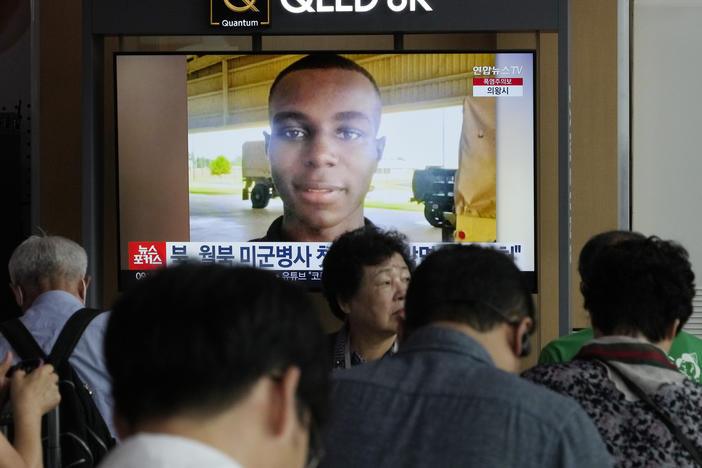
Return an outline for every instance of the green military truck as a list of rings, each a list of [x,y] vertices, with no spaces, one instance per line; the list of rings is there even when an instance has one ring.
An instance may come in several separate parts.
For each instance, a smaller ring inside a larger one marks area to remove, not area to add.
[[[252,209],[260,209],[265,208],[268,204],[270,199],[279,196],[273,183],[269,160],[265,151],[265,142],[261,140],[259,141],[249,141],[242,144],[242,177],[245,184],[242,190],[242,199],[245,200],[251,199]]]

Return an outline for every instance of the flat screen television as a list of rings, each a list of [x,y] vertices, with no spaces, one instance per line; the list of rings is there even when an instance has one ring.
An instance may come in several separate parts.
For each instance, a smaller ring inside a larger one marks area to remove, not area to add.
[[[279,72],[308,54],[304,53],[230,53],[117,53],[114,58],[115,82],[120,288],[149,275],[152,270],[186,260],[223,263],[242,263],[275,270],[279,276],[314,287],[319,285],[321,263],[330,242],[318,239],[261,239],[284,213],[288,216],[294,202],[283,178],[299,169],[281,166],[273,143],[284,136],[289,144],[316,146],[311,135],[325,131],[322,125],[287,111],[280,118],[277,108],[269,109],[269,90]],[[482,242],[512,255],[531,287],[536,292],[534,53],[521,51],[403,52],[339,53],[367,70],[377,83],[379,122],[371,122],[368,138],[376,143],[377,159],[370,168],[369,180],[360,184],[365,192],[361,207],[364,222],[406,233],[417,261],[443,242]],[[315,182],[306,195],[310,202],[332,203],[341,182]],[[329,131],[346,141],[364,137],[346,120]],[[307,92],[316,97],[324,94],[328,106],[317,105],[320,113],[335,108],[334,92]],[[300,154],[299,166],[338,163],[311,161],[310,152]],[[315,91],[315,79],[302,84]]]

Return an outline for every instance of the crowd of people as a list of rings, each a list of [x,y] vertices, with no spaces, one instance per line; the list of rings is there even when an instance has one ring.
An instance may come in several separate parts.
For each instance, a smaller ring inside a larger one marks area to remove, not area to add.
[[[385,143],[378,135],[381,100],[376,83],[365,70],[346,58],[321,54],[301,59],[279,75],[270,90],[269,109],[272,133],[265,138],[275,183],[284,201],[284,212],[259,241],[332,241],[323,262],[322,287],[330,310],[343,324],[327,335],[307,292],[267,271],[244,266],[184,264],[162,270],[127,291],[104,313],[84,307],[90,283],[85,249],[61,236],[30,236],[15,249],[9,261],[10,286],[22,316],[0,324],[0,417],[9,416],[10,438],[0,435],[0,468],[52,466],[266,468],[325,468],[702,466],[702,340],[681,331],[693,312],[694,276],[686,250],[677,243],[632,232],[614,231],[596,235],[583,247],[579,260],[582,295],[593,326],[544,346],[538,365],[519,375],[520,359],[529,354],[538,315],[522,274],[507,254],[488,246],[451,244],[434,249],[417,267],[404,235],[376,227],[364,216],[362,203]],[[32,342],[33,354],[22,343]]]
[[[579,261],[584,306],[590,315],[593,334],[570,355],[553,357],[561,339],[545,347],[543,362],[519,375],[520,359],[528,354],[537,313],[521,274],[508,255],[485,246],[450,244],[434,250],[416,269],[403,235],[366,226],[342,234],[331,246],[324,262],[324,292],[331,310],[344,321],[340,330],[326,336],[307,292],[263,270],[242,266],[186,264],[166,269],[122,294],[109,312],[97,315],[77,342],[69,361],[91,392],[97,408],[110,401],[110,413],[100,413],[119,442],[99,463],[105,467],[283,467],[566,466],[696,466],[702,447],[702,387],[669,352],[693,310],[694,276],[686,250],[674,242],[618,230],[594,236],[583,248]],[[10,261],[11,286],[23,314],[19,319],[48,356],[65,322],[84,306],[86,294],[85,252],[78,244],[58,236],[31,236],[16,249]],[[35,370],[10,365],[24,362],[7,340],[0,339],[0,404],[10,400],[14,427],[12,444],[0,435],[0,467],[42,467],[41,418],[61,400],[53,364],[40,362]],[[95,375],[103,375],[106,387],[96,383]]]

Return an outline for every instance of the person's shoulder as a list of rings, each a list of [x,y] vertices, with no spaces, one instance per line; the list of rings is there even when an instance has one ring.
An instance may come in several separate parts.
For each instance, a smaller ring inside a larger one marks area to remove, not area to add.
[[[516,415],[545,438],[551,441],[557,441],[556,445],[567,445],[572,444],[567,439],[577,432],[584,431],[591,440],[596,431],[592,422],[580,405],[573,399],[551,388],[510,373],[494,368],[490,371],[486,370],[480,375],[476,375],[476,386],[479,379],[487,380],[487,384],[479,397],[483,399],[482,407],[493,405],[499,408],[501,412]],[[588,444],[596,444],[597,441],[588,440]]]
[[[554,362],[563,362],[571,360],[574,357],[585,342],[593,338],[593,332],[592,328],[586,328],[553,340],[548,343],[542,350],[539,356],[539,364],[544,364]]]
[[[373,385],[379,382],[378,375],[387,375],[389,368],[392,364],[392,357],[388,358],[364,363],[350,368],[337,368],[332,370],[331,377],[332,384],[339,384],[343,385],[348,383],[365,384]],[[330,335],[330,341],[333,339]]]
[[[702,385],[697,381],[690,378],[687,378],[679,382],[664,384],[656,392],[664,398],[671,400],[671,405],[675,404],[673,400],[689,403],[690,402],[695,402],[694,406],[697,413],[702,404]],[[701,421],[702,421],[702,412],[700,412]]]
[[[250,242],[274,242],[285,241],[287,240],[283,232],[282,227],[283,216],[280,216],[271,223],[264,236],[257,238],[248,240]]]
[[[538,366],[523,373],[521,379],[531,389],[522,399],[522,404],[531,409],[541,426],[550,428],[550,440],[557,441],[554,445],[569,462],[561,461],[563,466],[611,466],[611,458],[592,419],[574,396],[569,394],[569,390],[581,388],[590,374],[594,373],[596,378],[601,375],[601,370],[588,361],[576,361]]]
[[[536,384],[547,387],[559,393],[571,396],[580,389],[590,387],[590,384],[604,377],[606,373],[603,368],[595,362],[582,360],[576,360],[560,363],[541,364],[524,371],[521,375],[522,378]]]
[[[332,398],[347,396],[357,396],[362,394],[369,398],[385,399],[389,395],[412,394],[420,388],[425,392],[430,383],[425,380],[432,377],[434,373],[425,373],[415,365],[415,361],[396,354],[348,368],[339,367],[332,370],[331,375],[331,388]]]
[[[687,378],[680,382],[676,383],[663,384],[656,392],[653,398],[661,407],[665,408],[667,413],[674,415],[675,418],[679,425],[685,428],[697,428],[702,427],[702,413],[700,409],[702,406],[702,384],[694,380]]]
[[[95,309],[91,309],[97,312],[87,325],[86,329],[86,333],[94,332],[98,330],[103,331],[106,329],[109,319],[111,313],[109,310]],[[80,309],[73,313],[78,313],[81,309]]]
[[[236,462],[214,448],[204,443],[188,438],[174,435],[155,433],[139,433],[127,439],[110,452],[100,466],[104,468],[125,468],[135,466],[192,468],[200,466],[205,466],[215,468],[242,468]]]
[[[91,324],[94,323],[105,323],[109,321],[109,318],[111,314],[111,310],[99,309],[98,308],[97,313],[93,319],[91,320]]]
[[[673,340],[671,347],[671,351],[676,348],[683,348],[680,350],[684,351],[686,347],[687,348],[692,348],[697,351],[702,350],[702,339],[696,336],[684,331],[680,331],[676,337]]]
[[[679,338],[691,339],[691,340],[699,342],[702,342],[702,339],[690,333],[683,330],[681,330],[676,337],[676,339]]]
[[[573,401],[569,398],[564,397],[561,393],[553,390],[551,385],[545,384],[553,380],[571,379],[580,371],[576,370],[570,361],[569,363],[552,364],[537,366],[526,371],[520,376],[514,376],[521,386],[520,391],[528,389],[529,399],[535,399],[569,407]]]
[[[531,381],[535,381],[539,378],[569,379],[574,378],[592,368],[598,368],[597,362],[579,359],[575,359],[567,362],[540,364],[530,368],[521,373],[521,377]]]
[[[104,361],[104,355],[102,349],[111,311],[101,311],[91,319],[83,331],[72,355],[76,369],[83,373],[84,377],[96,384],[96,380],[104,380],[106,376],[106,371]],[[138,323],[133,326],[139,326]]]

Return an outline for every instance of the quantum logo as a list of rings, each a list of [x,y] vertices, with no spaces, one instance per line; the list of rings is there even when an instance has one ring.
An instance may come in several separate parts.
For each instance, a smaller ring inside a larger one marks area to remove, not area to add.
[[[367,12],[373,10],[378,4],[378,0],[280,0],[284,9],[291,13],[297,14],[304,13],[352,12]],[[401,12],[407,10],[412,11],[416,11],[418,7],[425,11],[433,11],[432,7],[426,2],[429,0],[386,0],[386,4],[389,9],[394,12]]]
[[[254,28],[270,25],[270,0],[210,0],[210,25],[229,28]]]

